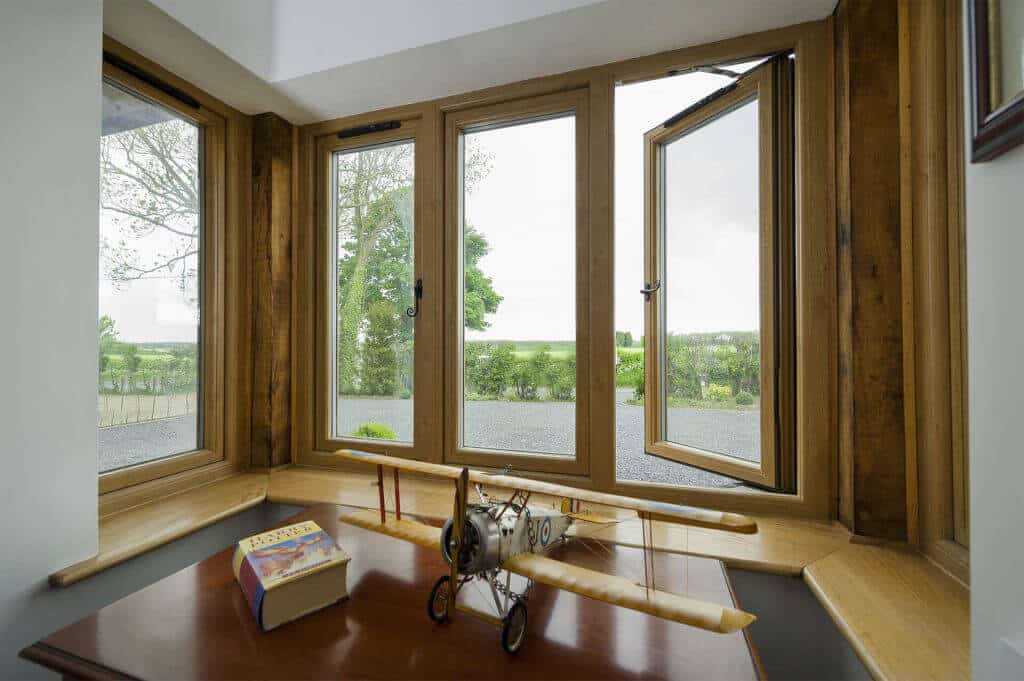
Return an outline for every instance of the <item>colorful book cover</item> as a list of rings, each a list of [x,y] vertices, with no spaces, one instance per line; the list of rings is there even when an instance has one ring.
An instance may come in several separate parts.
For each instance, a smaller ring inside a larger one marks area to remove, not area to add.
[[[234,572],[261,629],[265,629],[262,619],[263,601],[267,592],[341,562],[350,560],[349,556],[337,546],[334,540],[313,521],[305,522],[270,531],[241,540],[237,545],[233,558]]]

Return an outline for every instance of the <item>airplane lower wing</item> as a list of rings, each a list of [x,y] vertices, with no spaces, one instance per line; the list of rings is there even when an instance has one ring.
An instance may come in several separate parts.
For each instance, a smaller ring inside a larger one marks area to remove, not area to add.
[[[535,554],[523,553],[509,559],[503,563],[502,568],[540,583],[618,606],[628,608],[687,625],[719,633],[731,633],[747,626],[757,618],[744,611],[653,589],[647,589],[627,579],[587,569]]]
[[[385,523],[381,524],[379,511],[364,509],[340,516],[339,520],[348,524],[410,542],[428,548],[440,550],[442,528],[429,525],[412,520],[404,519],[398,520],[391,516],[387,516]]]

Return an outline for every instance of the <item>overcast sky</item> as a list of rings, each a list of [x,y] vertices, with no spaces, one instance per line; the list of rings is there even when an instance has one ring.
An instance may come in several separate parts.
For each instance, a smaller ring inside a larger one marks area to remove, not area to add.
[[[467,338],[569,340],[575,339],[575,169],[574,118],[566,117],[471,134],[492,156],[492,172],[465,198],[466,219],[488,237],[492,252],[479,263],[504,299],[486,332],[467,331]],[[668,272],[665,284],[670,332],[757,329],[757,187],[755,106],[748,106],[671,146],[668,161]],[[639,290],[643,282],[643,133],[727,83],[724,77],[698,73],[617,87],[615,107],[615,329],[630,331],[637,339],[643,332],[644,307]],[[133,282],[118,289],[101,277],[99,294],[100,313],[114,316],[122,338],[133,341],[195,341],[197,316],[172,277]],[[113,236],[109,220],[101,216],[101,235]]]

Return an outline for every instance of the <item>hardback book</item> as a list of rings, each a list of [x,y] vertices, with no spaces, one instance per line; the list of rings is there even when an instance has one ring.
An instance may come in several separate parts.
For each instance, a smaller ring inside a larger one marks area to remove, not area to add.
[[[346,572],[350,557],[314,521],[306,521],[253,536],[239,541],[233,556],[234,574],[262,631],[268,631],[347,597]]]

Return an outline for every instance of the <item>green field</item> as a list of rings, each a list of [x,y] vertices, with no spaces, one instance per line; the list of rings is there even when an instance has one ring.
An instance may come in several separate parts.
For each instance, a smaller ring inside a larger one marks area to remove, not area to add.
[[[576,351],[576,341],[562,340],[555,340],[551,341],[545,340],[489,340],[487,341],[469,341],[473,342],[485,342],[495,345],[506,343],[513,345],[513,351],[517,359],[527,358],[547,346],[550,355],[555,359],[561,359],[574,356]],[[631,347],[618,347],[616,352],[626,354],[643,354],[643,347],[638,344]]]

